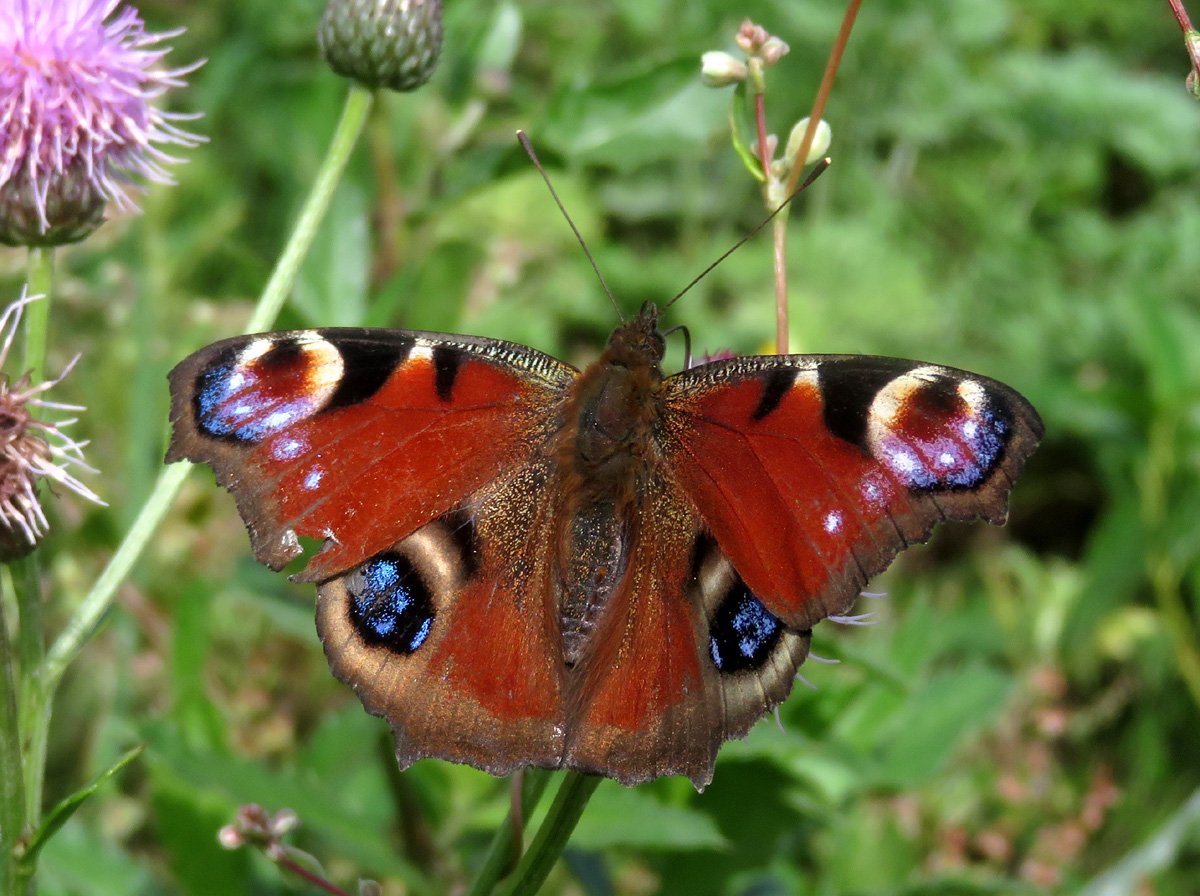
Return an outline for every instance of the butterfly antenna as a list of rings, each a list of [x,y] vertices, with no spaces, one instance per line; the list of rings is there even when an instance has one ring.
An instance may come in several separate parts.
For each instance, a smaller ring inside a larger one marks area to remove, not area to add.
[[[801,184],[777,207],[756,226],[696,276],[663,306],[664,310],[672,305],[739,248],[754,237],[801,193],[813,183],[831,164],[831,159],[827,157],[819,162]]]
[[[542,177],[555,203],[574,234],[587,259],[591,265],[602,287],[623,322],[624,317],[618,304],[584,239],[554,188],[548,175],[541,163],[526,133],[522,130],[517,130],[516,135],[519,142]]]

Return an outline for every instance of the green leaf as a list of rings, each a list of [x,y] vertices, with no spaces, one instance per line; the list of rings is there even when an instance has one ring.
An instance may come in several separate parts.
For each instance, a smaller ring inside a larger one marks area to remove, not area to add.
[[[650,849],[721,849],[728,845],[711,818],[701,812],[682,807],[667,805],[641,791],[625,788],[606,782],[594,795],[571,840],[572,848],[600,850],[616,847],[632,847]]]
[[[610,79],[560,93],[548,112],[542,138],[574,163],[604,164],[626,172],[653,161],[670,159],[677,163],[683,157],[701,151],[710,136],[724,125],[722,109],[726,101],[722,93],[702,85],[699,76],[699,56],[687,56],[662,64],[625,71]]]
[[[733,93],[733,98],[729,112],[729,123],[732,145],[749,173],[761,184],[765,178],[760,159],[750,150],[751,143],[742,135],[748,121],[752,121],[752,114],[748,107],[745,82],[739,84]]]
[[[926,782],[939,772],[953,753],[976,731],[991,725],[1013,686],[1010,676],[984,665],[969,665],[952,672],[943,672],[932,679],[905,703],[904,712],[896,715],[886,729],[881,729],[883,751],[878,776],[882,783],[904,790]]]
[[[45,845],[87,799],[109,780],[143,752],[145,745],[141,744],[125,753],[110,767],[96,776],[87,784],[62,800],[51,809],[31,839],[26,853],[22,861],[30,864],[34,862],[39,852]]]

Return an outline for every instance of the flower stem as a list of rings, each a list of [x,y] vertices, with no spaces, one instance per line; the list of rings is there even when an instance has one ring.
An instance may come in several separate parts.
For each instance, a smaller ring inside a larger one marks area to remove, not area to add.
[[[300,266],[311,245],[320,222],[327,211],[335,188],[365,122],[374,95],[367,89],[356,86],[351,89],[328,151],[289,239],[247,325],[246,333],[270,328],[295,282]],[[168,510],[191,468],[182,462],[161,472],[149,496],[114,555],[51,648],[46,658],[43,676],[49,696],[65,671],[78,654],[111,604],[117,589],[141,554]]]
[[[328,210],[333,194],[367,119],[374,97],[373,91],[354,83],[349,93],[328,151],[300,214],[288,244],[276,265],[247,327],[247,332],[252,333],[268,328],[275,320],[294,284],[301,264],[310,248],[320,223]]]
[[[515,857],[519,856],[521,847],[517,832],[531,816],[552,776],[550,772],[539,769],[526,769],[519,801],[514,800],[508,816],[494,836],[484,863],[466,896],[487,896],[492,893],[496,885],[515,862]]]
[[[776,331],[775,354],[787,354],[789,350],[789,322],[786,242],[788,210],[785,208],[772,222],[773,248],[773,269],[775,288],[776,312]]]
[[[513,875],[513,883],[505,892],[505,896],[532,896],[540,889],[565,847],[589,800],[602,778],[577,772],[568,772],[564,777],[553,802],[532,843]]]
[[[35,551],[10,563],[19,616],[18,652],[20,672],[18,723],[23,736],[21,747],[24,776],[25,826],[34,829],[40,821],[48,725],[38,725],[37,715],[43,709],[41,672],[45,651],[39,554]]]
[[[1168,0],[1170,6],[1185,37],[1185,46],[1188,52],[1194,77],[1200,77],[1200,33],[1195,29],[1181,0]]]
[[[17,678],[14,653],[10,644],[5,600],[0,594],[0,893],[6,896],[15,893],[18,841],[25,829],[25,798],[23,766],[20,748],[20,731],[17,704]]]
[[[25,331],[23,373],[28,373],[34,383],[44,378],[49,315],[53,292],[54,266],[54,249],[50,247],[31,247],[28,252],[27,273],[28,295],[42,295],[41,301],[27,303],[23,309]]]

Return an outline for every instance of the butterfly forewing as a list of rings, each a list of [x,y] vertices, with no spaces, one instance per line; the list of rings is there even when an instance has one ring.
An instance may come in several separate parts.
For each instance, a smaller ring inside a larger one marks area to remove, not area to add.
[[[854,356],[781,356],[737,358],[692,369],[666,380],[661,428],[676,482],[698,508],[706,526],[756,598],[793,629],[805,629],[826,616],[845,612],[869,577],[881,572],[906,545],[926,538],[938,520],[981,517],[997,523],[1005,520],[1008,489],[1042,434],[1041,423],[1029,403],[1003,384],[955,369],[895,359]]]
[[[521,464],[548,438],[547,412],[576,374],[572,368],[534,350],[504,342],[407,331],[336,329],[239,337],[214,344],[184,360],[171,372],[173,436],[167,460],[187,459],[212,465],[220,483],[232,492],[247,523],[258,559],[278,569],[301,551],[296,535],[326,540],[325,549],[310,561],[301,578],[317,582],[355,566],[452,508],[504,470]]]

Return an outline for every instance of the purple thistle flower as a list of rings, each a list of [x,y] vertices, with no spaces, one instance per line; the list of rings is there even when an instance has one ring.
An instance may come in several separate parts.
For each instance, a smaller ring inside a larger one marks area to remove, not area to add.
[[[33,386],[28,373],[12,381],[0,373],[0,563],[23,556],[35,548],[49,526],[38,497],[38,482],[43,479],[101,505],[103,501],[74,475],[72,468],[95,472],[83,460],[82,450],[87,443],[76,441],[64,431],[75,419],[53,423],[35,419],[30,409],[82,412],[85,408],[51,401],[42,396],[68,376],[78,356],[56,377]],[[0,313],[0,368],[4,365],[18,329],[25,305],[41,296],[23,296]]]
[[[164,166],[181,161],[162,150],[164,143],[191,148],[204,140],[175,125],[194,116],[161,111],[151,104],[170,88],[184,85],[183,77],[201,64],[165,70],[158,65],[170,49],[161,44],[182,30],[148,35],[135,8],[119,5],[120,0],[0,0],[0,242],[16,245],[52,245],[81,239],[101,223],[104,207],[109,200],[124,209],[136,208],[127,188],[139,178],[160,183],[173,182]]]

